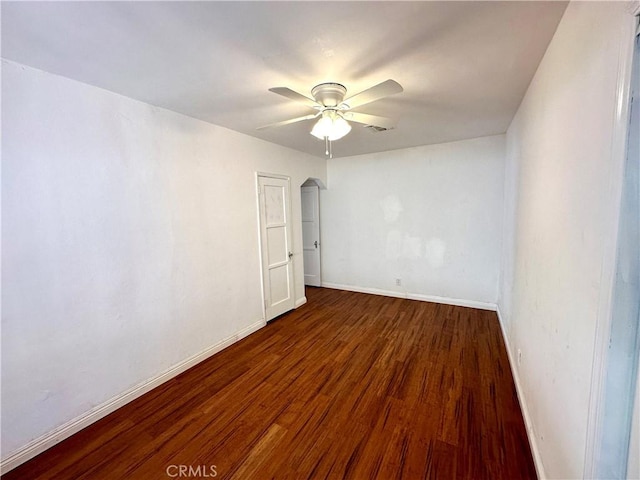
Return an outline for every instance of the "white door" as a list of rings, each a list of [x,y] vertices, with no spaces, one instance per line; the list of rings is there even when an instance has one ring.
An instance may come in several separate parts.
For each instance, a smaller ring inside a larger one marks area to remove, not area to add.
[[[304,273],[305,285],[314,286],[321,286],[320,257],[320,234],[319,211],[319,190],[318,186],[310,186],[301,188],[302,220]]]
[[[289,178],[258,176],[261,238],[261,250],[264,293],[266,317],[267,321],[294,308],[295,301],[293,288],[292,247],[290,193]]]

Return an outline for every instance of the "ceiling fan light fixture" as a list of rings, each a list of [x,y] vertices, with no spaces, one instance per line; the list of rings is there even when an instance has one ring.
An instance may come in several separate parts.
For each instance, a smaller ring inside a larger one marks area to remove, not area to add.
[[[332,134],[328,136],[329,140],[332,141],[337,140],[347,135],[351,130],[351,126],[342,116],[338,115],[337,116],[332,125],[333,129]]]
[[[312,129],[310,133],[317,138],[322,140],[330,135],[332,128],[333,122],[330,116],[326,113],[329,113],[324,111],[321,117],[315,124]]]
[[[310,133],[317,138],[325,141],[325,154],[332,159],[332,142],[341,139],[351,131],[351,122],[357,123],[385,130],[394,128],[394,122],[388,118],[357,112],[351,112],[352,108],[360,107],[394,94],[402,92],[402,86],[393,80],[389,79],[360,92],[345,99],[347,90],[344,85],[332,82],[328,82],[317,85],[311,90],[312,98],[285,87],[269,88],[270,91],[314,109],[316,113],[294,118],[257,128],[260,129],[286,125],[320,117],[314,125]]]
[[[349,133],[351,129],[351,125],[337,112],[334,110],[325,110],[322,114],[322,116],[314,126],[310,133],[317,138],[322,140],[327,139],[330,141],[334,141],[343,137]]]

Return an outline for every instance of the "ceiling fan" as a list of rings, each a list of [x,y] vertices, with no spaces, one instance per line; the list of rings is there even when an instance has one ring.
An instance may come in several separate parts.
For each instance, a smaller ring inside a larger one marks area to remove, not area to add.
[[[351,129],[349,122],[353,122],[384,129],[394,128],[395,121],[389,118],[351,111],[351,110],[403,91],[402,85],[390,79],[344,99],[348,89],[341,84],[330,82],[317,85],[311,90],[312,99],[286,87],[269,88],[270,91],[307,106],[316,110],[316,113],[311,114],[263,126],[257,129],[276,127],[313,119],[320,117],[314,126],[310,133],[321,140],[325,140],[326,154],[332,158],[331,142],[344,137]]]

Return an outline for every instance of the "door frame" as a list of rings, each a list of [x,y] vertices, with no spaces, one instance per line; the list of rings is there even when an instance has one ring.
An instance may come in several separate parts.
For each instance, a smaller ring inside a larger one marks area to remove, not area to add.
[[[603,251],[601,281],[596,319],[596,326],[586,430],[586,443],[583,470],[585,478],[596,478],[598,474],[599,453],[602,447],[604,412],[605,381],[613,310],[613,298],[614,294],[620,213],[622,201],[623,175],[627,154],[627,138],[629,129],[630,97],[634,47],[640,9],[640,0],[636,0],[620,6],[627,14],[627,24],[619,33],[619,58],[616,95],[612,145],[611,152],[613,174],[607,201],[609,205],[607,232],[614,232],[606,240]]]

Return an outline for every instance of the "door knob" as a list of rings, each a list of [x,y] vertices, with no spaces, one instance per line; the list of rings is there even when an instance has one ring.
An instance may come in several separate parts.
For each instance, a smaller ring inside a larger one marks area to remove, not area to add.
[[[291,259],[293,255],[292,251],[291,253],[290,251],[288,254],[289,259]]]
[[[318,246],[318,241],[316,241],[318,240],[314,241],[314,245],[317,250]]]

